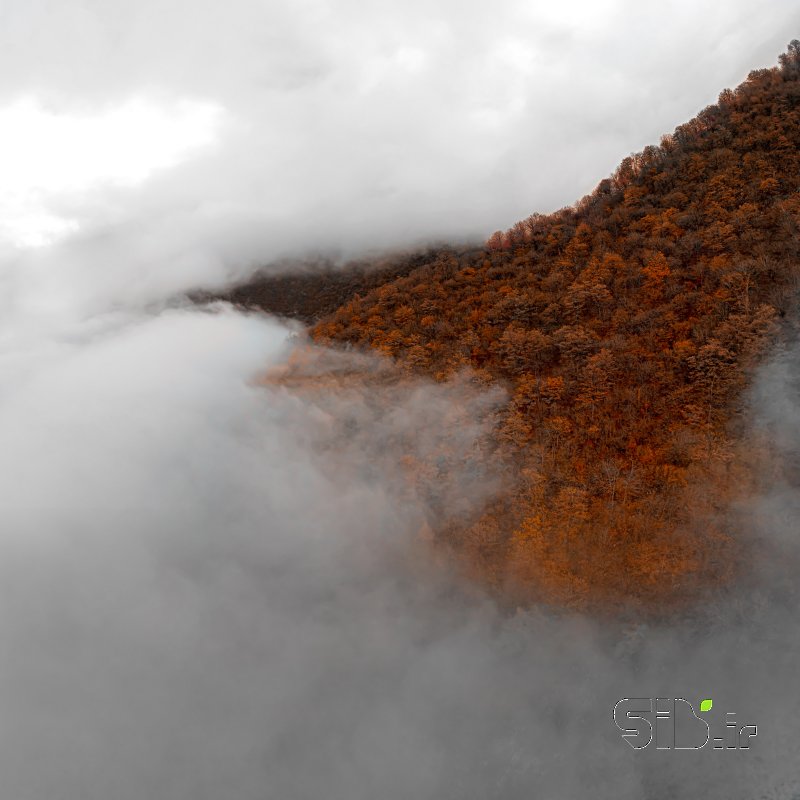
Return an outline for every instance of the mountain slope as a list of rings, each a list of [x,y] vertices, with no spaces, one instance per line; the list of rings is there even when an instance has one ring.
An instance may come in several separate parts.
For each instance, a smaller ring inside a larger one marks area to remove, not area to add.
[[[448,246],[405,254],[395,254],[378,259],[350,261],[340,265],[327,260],[316,263],[306,261],[271,265],[269,271],[256,275],[243,284],[234,287],[226,292],[196,292],[193,299],[197,301],[222,300],[246,307],[265,310],[273,314],[299,320],[309,325],[334,312],[356,294],[365,294],[400,277],[429,262],[435,254],[446,252],[459,253]]]
[[[571,209],[531,217],[492,237],[481,252],[441,252],[404,276],[356,296],[316,324],[311,333],[317,341],[371,347],[396,359],[407,370],[443,379],[465,367],[476,371],[480,380],[507,385],[511,396],[496,435],[512,488],[468,528],[439,533],[479,576],[520,593],[578,606],[596,600],[673,603],[731,577],[741,548],[726,508],[753,480],[736,451],[748,372],[792,315],[800,282],[800,43],[793,41],[777,68],[753,71],[747,81],[656,145],[624,160],[615,173]]]

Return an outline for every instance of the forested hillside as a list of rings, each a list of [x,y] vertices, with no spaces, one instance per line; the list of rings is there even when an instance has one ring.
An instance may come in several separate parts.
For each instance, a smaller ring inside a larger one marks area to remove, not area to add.
[[[509,489],[468,526],[438,532],[440,540],[464,558],[471,572],[519,594],[577,606],[598,599],[671,603],[729,579],[743,545],[725,512],[732,498],[747,491],[750,477],[737,451],[738,423],[749,372],[796,309],[800,272],[800,42],[793,41],[777,68],[754,71],[739,88],[722,92],[718,102],[649,148],[624,160],[614,174],[573,207],[548,215],[535,215],[492,237],[482,251],[441,251],[398,278],[356,295],[311,330],[316,341],[372,348],[398,361],[406,370],[442,380],[468,367],[479,381],[507,386],[510,398],[496,433],[497,459],[504,464]]]
[[[271,265],[269,271],[255,276],[243,284],[223,293],[197,293],[194,300],[219,299],[246,307],[266,310],[277,315],[312,323],[334,312],[343,304],[357,294],[362,295],[396,279],[407,275],[415,269],[428,263],[437,255],[446,253],[455,254],[466,252],[464,248],[439,247],[426,249],[405,254],[394,254],[378,259],[349,261],[341,265],[327,259],[314,264],[308,261]]]

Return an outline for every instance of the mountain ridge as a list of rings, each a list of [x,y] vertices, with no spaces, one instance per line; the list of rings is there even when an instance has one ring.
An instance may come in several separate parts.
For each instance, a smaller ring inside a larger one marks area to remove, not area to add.
[[[469,527],[439,532],[439,538],[481,579],[518,597],[579,607],[598,602],[672,605],[728,582],[739,572],[749,542],[731,506],[754,489],[758,456],[745,455],[746,390],[751,372],[781,337],[791,336],[800,283],[800,42],[793,40],[777,67],[752,71],[745,82],[652,146],[624,159],[616,171],[573,206],[548,215],[536,214],[490,237],[482,250],[439,249],[371,286],[353,283],[351,296],[335,310],[320,314],[309,333],[317,343],[377,350],[409,372],[442,381],[467,368],[485,383],[505,385],[511,396],[495,435],[512,488]]]

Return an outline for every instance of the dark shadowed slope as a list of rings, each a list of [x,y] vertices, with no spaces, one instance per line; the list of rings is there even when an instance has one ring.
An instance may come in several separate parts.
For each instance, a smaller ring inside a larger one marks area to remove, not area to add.
[[[333,313],[356,295],[363,296],[385,284],[405,276],[428,263],[439,253],[468,252],[465,248],[456,249],[444,246],[439,248],[430,248],[407,254],[395,254],[371,260],[356,260],[338,266],[329,260],[316,263],[307,261],[282,265],[274,265],[260,272],[244,283],[224,293],[200,294],[195,297],[199,300],[220,299],[249,308],[262,310],[310,324]]]

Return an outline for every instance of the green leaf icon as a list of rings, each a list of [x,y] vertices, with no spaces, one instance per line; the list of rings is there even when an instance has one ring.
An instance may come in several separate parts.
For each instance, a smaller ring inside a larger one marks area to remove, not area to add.
[[[705,712],[711,710],[713,704],[713,700],[709,698],[710,699],[705,699],[701,700],[700,705],[700,711]]]

